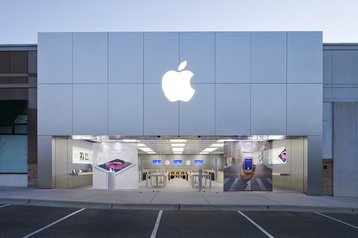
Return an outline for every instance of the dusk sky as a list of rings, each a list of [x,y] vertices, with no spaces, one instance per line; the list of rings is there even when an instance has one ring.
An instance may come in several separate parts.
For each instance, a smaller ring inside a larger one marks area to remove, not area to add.
[[[358,43],[358,0],[221,0],[126,0],[62,0],[58,1],[48,0],[0,0],[1,7],[0,22],[0,44],[24,44],[37,42],[37,32],[60,32],[117,31],[323,31],[323,42],[345,42]]]

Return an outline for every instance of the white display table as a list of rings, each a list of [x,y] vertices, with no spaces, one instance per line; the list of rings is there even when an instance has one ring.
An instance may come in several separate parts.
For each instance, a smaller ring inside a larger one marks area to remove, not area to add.
[[[128,189],[126,185],[128,178],[128,174],[134,173],[135,175],[136,171],[135,164],[132,164],[119,171],[115,172],[116,171],[109,171],[98,166],[94,166],[93,177],[93,187],[97,189],[106,189],[111,190],[124,189]]]

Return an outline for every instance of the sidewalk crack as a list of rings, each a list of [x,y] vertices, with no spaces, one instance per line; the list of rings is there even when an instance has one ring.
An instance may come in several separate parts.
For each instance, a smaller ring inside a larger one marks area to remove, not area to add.
[[[208,205],[209,203],[210,205],[210,203],[204,195],[205,194],[201,194],[204,199]]]
[[[156,197],[158,194],[158,193],[157,191],[149,203],[152,204],[152,202]]]

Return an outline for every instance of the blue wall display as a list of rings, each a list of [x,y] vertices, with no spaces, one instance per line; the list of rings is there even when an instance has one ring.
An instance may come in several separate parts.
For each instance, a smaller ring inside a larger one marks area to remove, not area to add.
[[[176,166],[182,166],[182,160],[174,160],[173,165]]]
[[[194,160],[194,165],[196,166],[200,166],[204,165],[204,161],[202,160]]]
[[[152,160],[152,165],[157,166],[158,166],[162,165],[162,161],[160,160]]]

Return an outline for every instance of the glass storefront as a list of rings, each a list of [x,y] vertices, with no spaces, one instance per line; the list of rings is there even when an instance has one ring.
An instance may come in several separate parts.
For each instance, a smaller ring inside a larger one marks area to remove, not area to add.
[[[306,139],[304,137],[288,138],[281,136],[221,137],[133,137],[127,138],[103,136],[72,136],[71,138],[59,137],[54,137],[53,141],[56,145],[55,161],[67,171],[62,171],[60,166],[56,166],[56,176],[58,185],[68,188],[87,186],[97,189],[107,189],[111,190],[124,189],[158,190],[169,191],[201,191],[201,190],[222,192],[249,191],[279,191],[281,188],[303,192],[304,165]],[[67,153],[62,153],[61,145],[67,147]]]

